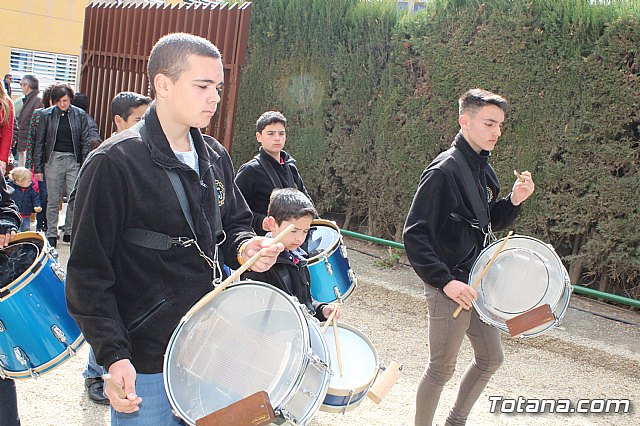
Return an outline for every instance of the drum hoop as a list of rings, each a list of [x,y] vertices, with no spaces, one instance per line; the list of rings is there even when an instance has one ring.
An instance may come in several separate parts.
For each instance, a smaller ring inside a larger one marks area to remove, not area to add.
[[[365,383],[357,384],[358,385],[352,388],[355,389],[354,394],[355,395],[366,389],[370,387],[374,381],[376,377],[375,373],[380,367],[380,363],[378,354],[376,349],[368,337],[361,332],[355,328],[346,324],[342,323],[338,323],[338,329],[343,328],[352,332],[362,339],[369,347],[372,351],[374,356],[375,364],[373,373],[374,373],[369,382]],[[340,390],[336,388],[331,387],[331,382],[329,382],[329,391],[335,391],[333,392],[328,392],[328,394],[340,396],[345,396],[349,395],[349,390],[345,391]],[[334,326],[330,325],[331,329]],[[344,392],[342,394],[339,392]]]
[[[31,282],[33,278],[37,276],[46,263],[44,259],[47,254],[45,249],[47,242],[41,234],[29,231],[27,232],[18,233],[10,245],[14,245],[19,243],[26,244],[31,244],[36,246],[37,252],[36,258],[28,268],[13,281],[0,289],[0,293],[7,291],[12,292],[8,295],[0,298],[0,301],[10,298],[13,294]],[[33,242],[34,239],[38,240],[43,243],[43,249],[41,250],[36,243]],[[37,267],[36,271],[33,267]]]
[[[293,306],[298,318],[301,322],[302,329],[303,351],[300,364],[297,368],[295,374],[295,378],[283,393],[281,399],[271,401],[274,408],[285,406],[295,393],[294,390],[298,388],[301,382],[308,364],[308,355],[311,350],[311,344],[307,322],[298,304],[294,303],[290,296],[278,288],[269,284],[257,281],[249,280],[244,280],[239,282],[231,284],[224,290],[222,294],[234,288],[238,288],[244,286],[256,286],[266,288],[284,296]],[[171,357],[171,352],[174,348],[175,342],[184,326],[192,317],[187,318],[183,317],[176,327],[167,345],[164,356],[163,365],[163,379],[165,391],[170,404],[177,414],[181,418],[187,423],[192,424],[185,418],[189,417],[177,403],[176,399],[173,394],[173,387],[169,381],[169,361]]]
[[[42,375],[58,367],[73,357],[69,352],[69,348],[65,348],[61,353],[49,361],[34,368],[33,371],[38,374]],[[1,366],[0,368],[8,378],[15,379],[28,379],[33,377],[28,369],[15,371],[13,370],[8,370]],[[76,352],[83,346],[86,341],[81,333],[76,339],[69,347]]]
[[[333,255],[340,245],[341,245],[342,241],[340,229],[334,222],[328,220],[320,219],[316,219],[312,221],[311,226],[321,226],[328,227],[333,229],[337,232],[338,236],[337,240],[326,250],[319,254],[307,259],[307,265],[310,266],[323,260],[324,257],[328,258]]]

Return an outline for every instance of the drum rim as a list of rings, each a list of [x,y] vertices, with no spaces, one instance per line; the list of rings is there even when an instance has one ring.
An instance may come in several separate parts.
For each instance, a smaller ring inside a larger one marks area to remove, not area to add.
[[[314,219],[311,224],[311,226],[323,226],[333,228],[337,232],[338,236],[337,240],[326,250],[319,254],[307,259],[307,266],[311,266],[323,260],[323,257],[331,257],[342,243],[342,235],[339,228],[335,222],[323,219]]]
[[[169,360],[171,356],[170,352],[175,346],[174,342],[180,334],[179,332],[192,317],[183,317],[174,330],[165,350],[163,362],[163,380],[165,392],[174,411],[184,421],[191,426],[195,425],[191,420],[191,415],[187,420],[187,416],[183,408],[179,407],[173,394],[173,388],[169,382]],[[295,378],[283,394],[279,401],[271,401],[274,409],[284,406],[293,396],[293,391],[299,387],[303,377],[303,373],[307,367],[308,363],[308,353],[311,347],[309,332],[308,328],[302,327],[303,346],[303,352],[300,364],[297,369]],[[299,319],[302,319],[302,325],[307,324],[305,316],[299,308],[299,304],[294,303],[291,297],[283,291],[276,287],[270,284],[253,280],[242,280],[228,286],[221,294],[231,289],[247,286],[253,286],[264,287],[282,295],[291,303]]]
[[[566,268],[553,247],[546,243],[533,237],[524,235],[513,235],[510,240],[524,239],[533,241],[539,244],[552,254],[560,268],[562,278],[563,290],[553,302],[553,304],[549,303],[552,312],[556,320],[541,330],[536,331],[535,333],[527,332],[521,334],[525,337],[531,337],[536,336],[548,330],[556,325],[564,316],[569,304],[571,294],[573,290]],[[476,300],[472,300],[472,304],[480,319],[486,324],[494,327],[508,334],[509,332],[506,323],[507,318],[499,322],[491,318],[486,314],[486,310],[478,304]],[[469,282],[471,282],[474,271],[481,256],[478,256],[473,265],[469,274]],[[492,242],[487,248],[494,246],[500,243],[504,238]],[[562,310],[556,315],[556,309],[559,305],[563,306]],[[528,310],[533,309],[541,305],[536,305]]]
[[[49,361],[38,366],[33,369],[34,372],[40,375],[50,372],[73,357],[73,355],[69,353],[69,348],[73,349],[76,353],[83,346],[86,341],[82,333],[75,339],[76,340],[55,357]],[[22,370],[8,370],[0,365],[0,370],[7,378],[16,379],[28,379],[32,378],[31,374],[28,369]]]
[[[354,395],[357,395],[371,387],[376,377],[376,373],[380,368],[380,359],[377,350],[368,337],[354,327],[343,323],[337,323],[338,327],[346,329],[352,332],[364,340],[373,351],[375,363],[372,379],[366,384],[361,384],[351,389],[354,389]],[[348,395],[348,391],[340,390],[331,386],[331,382],[330,380],[327,395],[338,396],[344,396]],[[333,325],[329,325],[324,333],[328,333],[329,328],[333,329]],[[327,346],[329,346],[329,342],[327,342]],[[330,393],[333,389],[334,393]],[[321,323],[322,326],[324,323]]]
[[[10,283],[0,289],[0,293],[7,291],[11,293],[8,295],[0,298],[0,301],[10,298],[14,294],[33,280],[47,263],[42,261],[47,254],[48,254],[47,247],[48,242],[42,234],[30,231],[18,233],[9,245],[14,245],[18,243],[33,243],[38,249],[38,254],[32,263],[23,273]],[[32,240],[39,240],[43,245],[41,250]],[[42,265],[35,271],[32,271],[34,265],[39,263]],[[53,261],[53,257],[49,259]]]

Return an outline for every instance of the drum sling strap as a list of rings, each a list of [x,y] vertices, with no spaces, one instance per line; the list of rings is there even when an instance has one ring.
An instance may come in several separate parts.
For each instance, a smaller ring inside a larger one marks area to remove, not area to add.
[[[165,234],[145,229],[131,227],[124,229],[121,235],[122,239],[132,244],[151,249],[162,250],[167,250],[174,246],[188,247],[194,244],[200,256],[204,259],[214,272],[214,281],[219,282],[222,278],[222,272],[219,266],[218,251],[218,245],[224,242],[224,231],[222,225],[220,208],[218,202],[218,194],[216,186],[213,186],[214,194],[215,215],[214,222],[214,233],[216,241],[222,234],[223,238],[221,242],[215,244],[214,255],[213,260],[204,253],[198,244],[194,225],[190,209],[184,188],[177,173],[174,170],[163,168],[167,175],[171,183],[176,194],[184,216],[194,237],[172,237]],[[146,129],[142,125],[140,128],[140,136],[144,142],[148,143]]]
[[[457,166],[461,173],[465,191],[469,197],[474,213],[475,219],[470,220],[456,213],[449,214],[453,220],[458,221],[464,220],[472,227],[480,230],[484,236],[484,247],[492,238],[492,234],[490,221],[488,211],[484,204],[476,185],[470,168],[461,151],[453,147],[450,152]]]

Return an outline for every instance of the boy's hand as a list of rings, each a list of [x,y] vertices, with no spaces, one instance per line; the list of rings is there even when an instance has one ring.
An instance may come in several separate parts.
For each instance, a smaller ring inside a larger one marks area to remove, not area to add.
[[[42,207],[34,207],[34,211],[37,213],[41,212],[42,211]]]
[[[322,313],[325,318],[329,318],[331,314],[334,310],[336,311],[335,318],[336,320],[341,318],[340,317],[340,313],[341,309],[340,310],[340,305],[336,304],[326,304],[322,309]]]

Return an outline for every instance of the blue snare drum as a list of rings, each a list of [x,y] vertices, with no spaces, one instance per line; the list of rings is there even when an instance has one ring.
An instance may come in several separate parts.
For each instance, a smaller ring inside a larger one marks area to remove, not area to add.
[[[338,226],[333,222],[321,219],[313,220],[306,243],[306,250],[309,254],[308,265],[310,277],[311,296],[317,301],[329,303],[337,300],[337,291],[345,301],[358,284],[355,275],[349,265],[347,251],[342,239]]]
[[[65,274],[55,255],[55,250],[51,248],[44,236],[33,232],[24,232],[18,234],[9,246],[0,251],[0,376],[16,379],[35,377],[51,370],[64,362],[80,348],[84,339],[76,323],[67,312],[64,290],[65,282]]]

